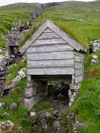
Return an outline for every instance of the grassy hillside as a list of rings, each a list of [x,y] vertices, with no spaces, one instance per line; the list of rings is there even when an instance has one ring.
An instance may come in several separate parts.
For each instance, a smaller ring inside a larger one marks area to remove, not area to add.
[[[99,8],[100,2],[93,2],[89,3],[81,2],[65,2],[57,6],[56,6],[52,8],[48,8],[43,10],[43,15],[39,17],[36,21],[41,22],[43,20],[47,20],[47,19],[51,20],[58,26],[63,30],[70,35],[77,41],[82,45],[86,47],[87,49],[90,44],[90,41],[100,38],[100,15]],[[29,37],[28,36],[28,34],[34,33],[34,27],[33,29],[33,33],[32,30],[22,39],[20,45],[23,45],[23,41],[24,39],[24,43]]]
[[[65,23],[62,25],[66,25],[62,28],[65,29],[66,29],[68,33],[72,35],[77,41],[78,38],[79,43],[80,43],[86,46],[86,45],[88,46],[90,41],[92,40],[99,39],[100,37],[100,12],[95,11],[95,9],[99,9],[98,8],[98,5],[100,5],[100,2],[97,2],[99,3],[95,5],[95,8],[94,10],[91,5],[90,8],[86,8],[84,3],[83,8],[73,8],[75,7],[71,8],[61,8],[61,6],[60,6],[56,8],[45,9],[44,12],[43,17],[46,18],[50,19],[54,21],[57,21],[57,23],[62,21],[63,22]],[[74,34],[75,29],[78,32]],[[82,42],[82,38],[86,39]],[[80,33],[82,36],[84,37],[80,37]],[[69,27],[67,26],[68,24],[69,26]],[[71,31],[68,30],[70,29]],[[88,43],[85,42],[87,41]]]
[[[69,34],[76,40],[81,44],[87,48],[90,44],[90,40],[100,39],[100,2],[85,3],[81,2],[66,2],[61,5],[54,8],[50,8],[46,9],[43,10],[43,15],[36,19],[35,21],[41,22],[39,26],[47,19],[51,20],[58,26],[63,30]],[[92,54],[88,55],[85,55],[85,78],[82,83],[78,98],[76,102],[70,110],[70,112],[76,112],[76,119],[82,122],[85,126],[85,127],[80,130],[79,129],[79,133],[100,133],[100,63],[98,63],[94,65],[90,65],[90,61]],[[25,78],[19,82],[14,89],[15,89],[15,93],[4,97],[0,97],[2,103],[2,100],[5,104],[4,108],[0,110],[0,120],[6,120],[8,119],[12,121],[17,124],[21,125],[24,133],[28,132],[30,127],[29,116],[29,112],[28,110],[21,107],[20,104],[21,97],[23,96],[23,91],[26,86],[26,78]],[[0,34],[1,35],[6,34],[11,30],[9,29],[13,26],[13,22],[17,22],[21,19],[23,23],[27,21],[27,19],[31,18],[23,12],[26,11],[26,8],[21,8],[19,12],[17,9],[13,10],[5,11],[0,11]],[[17,76],[18,72],[21,68],[26,67],[26,60],[20,62],[16,65],[12,65],[8,71],[8,75],[11,75],[6,79],[6,84],[9,84],[12,79]],[[24,44],[27,39],[32,36],[32,35],[36,30],[38,27],[34,27],[26,34],[22,40],[21,39],[20,45]],[[9,108],[9,107],[12,102],[16,102],[19,105],[17,109],[13,110],[13,113],[12,112]],[[0,37],[0,46],[4,47],[5,41],[1,36]],[[5,112],[8,112],[9,114],[10,115],[6,116],[1,115]],[[41,104],[43,110],[44,108],[45,103]],[[100,53],[97,53],[98,56],[100,61]]]
[[[16,26],[16,22],[17,22],[21,21],[24,25],[27,21],[31,21],[32,20],[31,15],[32,14],[34,14],[36,7],[36,5],[34,4],[27,4],[23,3],[23,4],[21,3],[17,3],[19,4],[14,4],[2,7],[0,7],[0,47],[5,47],[5,39],[2,38],[2,35],[8,34],[9,31],[10,33],[11,27],[12,27]]]

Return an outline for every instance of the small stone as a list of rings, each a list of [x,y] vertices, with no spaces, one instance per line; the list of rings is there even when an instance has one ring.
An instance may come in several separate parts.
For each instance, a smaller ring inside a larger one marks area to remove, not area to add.
[[[99,62],[99,60],[92,59],[91,62],[91,64],[95,64]]]
[[[23,79],[26,75],[25,76],[25,72],[24,72],[22,70],[18,72],[19,76],[21,76]]]
[[[92,58],[93,59],[98,59],[98,56],[97,55],[93,55]]]
[[[10,110],[12,110],[16,108],[17,108],[17,103],[15,103],[13,102],[10,106]]]
[[[5,113],[3,114],[8,116],[10,114],[7,112],[3,112]]]
[[[4,103],[3,101],[1,104],[0,102],[0,107],[3,107]]]
[[[40,114],[38,114],[40,119],[44,119],[49,117],[53,117],[52,116],[48,111],[44,110],[43,110],[38,113]]]
[[[69,106],[72,106],[72,102],[69,102]]]
[[[98,46],[98,43],[93,43],[94,48],[95,47]]]
[[[59,111],[58,110],[54,110],[53,113],[53,115],[57,117],[59,113]]]
[[[60,129],[61,124],[60,121],[54,121],[53,123],[53,127],[56,129]]]
[[[42,127],[43,129],[47,129],[48,127],[47,123],[45,119],[42,119],[41,121]]]
[[[37,120],[37,114],[34,112],[30,112],[30,121],[33,126],[35,124]]]
[[[70,100],[70,102],[74,103],[75,100],[73,96]]]

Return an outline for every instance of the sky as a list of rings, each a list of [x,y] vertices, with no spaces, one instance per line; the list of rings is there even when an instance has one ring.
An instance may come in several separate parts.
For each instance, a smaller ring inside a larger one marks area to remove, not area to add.
[[[48,3],[48,2],[61,2],[61,1],[68,1],[68,0],[0,0],[0,6],[3,6],[3,5],[13,4],[13,3],[18,3],[18,2],[27,2],[27,3]],[[88,2],[88,1],[94,1],[94,0],[76,0],[76,1],[85,1],[85,2]],[[71,1],[69,0],[69,1]]]

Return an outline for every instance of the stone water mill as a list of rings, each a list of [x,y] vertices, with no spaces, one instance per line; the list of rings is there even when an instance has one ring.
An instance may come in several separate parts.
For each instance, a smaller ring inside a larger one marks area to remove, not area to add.
[[[84,58],[83,53],[85,53],[86,49],[84,48],[74,40],[73,40],[71,36],[70,36],[64,32],[58,27],[50,21],[47,20],[33,35],[31,39],[27,41],[24,45],[20,50],[21,54],[26,53],[27,55],[27,88],[25,88],[24,92],[23,103],[26,108],[31,109],[33,105],[37,103],[40,99],[47,96],[48,94],[48,84],[47,86],[48,81],[57,80],[64,81],[68,81],[69,85],[68,95],[69,97],[69,105],[70,107],[75,100],[77,95],[77,93],[81,85],[81,81],[83,80],[84,74]]]

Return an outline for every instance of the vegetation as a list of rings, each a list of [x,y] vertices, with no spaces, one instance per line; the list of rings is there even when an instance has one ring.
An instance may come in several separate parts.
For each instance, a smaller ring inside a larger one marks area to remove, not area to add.
[[[6,42],[4,38],[2,38],[2,35],[8,34],[10,32],[11,28],[11,27],[16,26],[16,22],[19,22],[20,21],[25,24],[27,21],[27,20],[31,21],[31,17],[27,14],[31,11],[28,9],[24,8],[9,10],[5,7],[5,10],[2,9],[2,6],[0,9],[0,47],[5,47],[5,42]]]
[[[26,56],[25,59],[21,61],[17,64],[12,64],[12,65],[8,71],[7,74],[11,76],[7,76],[9,77],[7,78],[5,84],[7,84],[9,82],[19,74],[17,73],[21,70],[19,69],[26,67]],[[16,70],[16,71],[15,72],[15,70]]]
[[[44,21],[43,19],[40,24],[39,22],[39,24],[35,26],[33,24],[33,27],[29,30],[30,31],[26,33],[24,37],[20,40],[19,45],[19,46],[23,46],[28,39],[31,39],[32,36],[35,32],[42,24]]]
[[[31,30],[27,33],[25,35],[22,39],[19,44],[21,46],[27,41],[43,22],[47,19],[51,20],[58,26],[63,30],[72,36],[74,39],[87,48],[89,47],[91,41],[96,39],[100,39],[100,6],[100,2],[89,3],[85,3],[85,7],[83,2],[76,2],[68,5],[70,6],[66,9],[67,3],[61,6],[53,8],[44,9],[43,11],[43,15],[36,19],[35,21],[37,21],[41,23],[37,26],[33,26]],[[79,130],[79,133],[99,133],[100,131],[100,63],[98,63],[94,65],[90,65],[90,62],[92,54],[88,55],[85,55],[85,78],[82,83],[78,98],[76,102],[70,110],[71,111],[77,112],[76,117],[76,119],[80,121],[85,125],[83,129]],[[24,133],[27,133],[30,128],[31,128],[29,120],[29,111],[26,109],[20,106],[20,101],[23,95],[23,91],[26,86],[26,78],[24,78],[18,83],[17,84],[14,89],[18,90],[18,91],[14,93],[7,96],[1,97],[0,98],[0,102],[4,102],[5,104],[3,108],[0,108],[0,119],[1,121],[9,119],[10,120],[16,124],[18,124],[22,126],[23,130]],[[2,35],[6,34],[11,31],[10,30],[13,25],[20,20],[24,23],[28,20],[30,20],[30,16],[24,13],[25,11],[29,12],[29,8],[28,10],[27,7],[21,8],[21,6],[19,11],[16,7],[16,9],[13,8],[11,11],[9,7],[5,7],[3,11],[3,9],[1,9],[0,14],[0,47],[5,47],[5,39],[2,38]],[[21,68],[26,67],[26,58],[25,60],[18,63],[19,64],[13,65],[11,66],[8,71],[8,75],[11,74],[7,78],[6,82],[4,83],[8,84],[12,81],[11,80],[17,76],[18,72]],[[44,101],[40,101],[40,102],[32,108],[38,112],[42,110],[43,109],[47,109],[50,113],[50,105],[48,104]],[[10,111],[9,107],[12,102],[16,102],[19,105],[17,109]],[[5,113],[3,112],[7,112],[10,114],[8,115],[1,115]],[[100,52],[96,54],[99,56],[99,61],[100,59]],[[68,121],[64,118],[62,118],[62,121]],[[50,119],[48,119],[48,122],[53,121]],[[34,127],[34,131],[36,129],[35,125]],[[71,7],[72,5],[73,4],[73,8]]]

